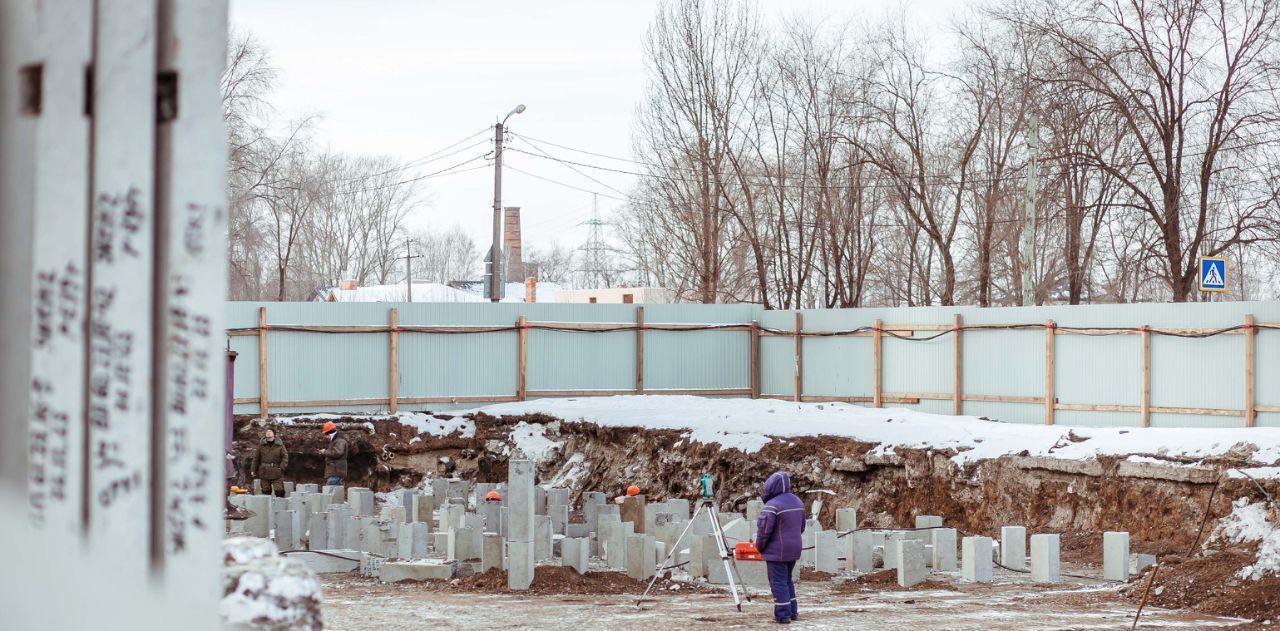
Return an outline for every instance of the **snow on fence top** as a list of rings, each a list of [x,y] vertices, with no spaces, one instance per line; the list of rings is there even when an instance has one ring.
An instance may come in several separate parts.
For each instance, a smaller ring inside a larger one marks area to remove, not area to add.
[[[1280,464],[1280,428],[1103,428],[1009,424],[967,416],[948,416],[895,408],[869,408],[840,403],[798,403],[764,399],[735,399],[656,395],[547,399],[487,406],[456,414],[482,413],[497,417],[542,414],[570,421],[584,421],[604,426],[689,430],[689,440],[755,453],[775,438],[830,435],[880,445],[879,450],[891,451],[895,448],[950,449],[960,452],[951,459],[959,465],[1026,451],[1028,455],[1082,460],[1101,455],[1147,454],[1174,459],[1199,459],[1223,455],[1240,444],[1256,446],[1250,460],[1259,465]]]

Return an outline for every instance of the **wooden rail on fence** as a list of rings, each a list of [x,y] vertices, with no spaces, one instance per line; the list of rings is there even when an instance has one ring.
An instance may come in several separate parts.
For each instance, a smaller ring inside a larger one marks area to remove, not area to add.
[[[878,319],[869,327],[840,331],[804,330],[802,313],[796,310],[791,330],[769,329],[757,324],[666,324],[646,323],[643,307],[637,307],[634,323],[572,322],[532,322],[522,315],[513,325],[401,326],[396,308],[388,309],[388,325],[268,325],[266,306],[258,309],[258,327],[227,330],[228,337],[256,336],[258,348],[258,395],[233,399],[236,405],[256,404],[263,419],[271,408],[334,407],[357,405],[385,405],[394,414],[402,404],[496,403],[526,400],[531,397],[578,397],[654,393],[784,399],[800,402],[833,402],[868,403],[877,408],[887,404],[915,404],[925,400],[950,401],[953,415],[962,415],[965,401],[1037,405],[1044,407],[1044,424],[1054,424],[1056,410],[1137,413],[1142,427],[1149,427],[1151,414],[1177,414],[1243,418],[1245,427],[1254,427],[1258,413],[1280,413],[1280,405],[1258,405],[1256,401],[1256,336],[1258,329],[1280,329],[1280,324],[1257,324],[1250,313],[1242,325],[1222,328],[1096,327],[1067,327],[1050,320],[1042,324],[965,324],[958,313],[950,325],[924,324],[886,325]],[[388,334],[387,397],[322,400],[271,400],[268,396],[268,331],[334,334]],[[405,334],[481,334],[499,332],[516,332],[517,389],[513,395],[406,397],[399,396],[399,336]],[[1153,334],[1187,337],[1244,336],[1244,409],[1151,405],[1151,338]],[[634,388],[611,390],[563,389],[528,390],[528,333],[534,330],[601,333],[634,332]],[[676,332],[737,331],[748,333],[748,388],[647,389],[645,383],[645,332],[653,330]],[[1080,336],[1140,335],[1140,405],[1062,403],[1056,397],[1056,341],[1061,335]],[[997,395],[965,392],[964,383],[964,332],[1044,330],[1044,393],[1039,396]],[[804,392],[804,341],[806,337],[871,337],[872,391],[871,395],[812,395]],[[952,392],[890,392],[884,390],[884,337],[923,341],[952,334]],[[793,393],[775,394],[762,392],[762,337],[792,337]]]

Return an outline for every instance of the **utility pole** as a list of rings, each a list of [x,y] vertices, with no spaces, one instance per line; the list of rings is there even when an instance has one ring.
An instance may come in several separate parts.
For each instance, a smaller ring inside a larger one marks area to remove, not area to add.
[[[407,302],[413,302],[412,291],[412,259],[421,257],[421,255],[413,255],[412,248],[413,238],[406,240],[406,254],[404,258],[406,262]]]
[[[502,285],[505,281],[501,272],[501,251],[502,225],[503,221],[501,196],[502,178],[502,157],[504,129],[504,124],[512,115],[521,113],[526,109],[524,104],[518,105],[499,122],[495,123],[495,159],[492,240],[490,255],[490,261],[487,272],[490,283],[489,292],[491,302],[500,302],[502,295]]]
[[[1035,278],[1034,268],[1035,260],[1036,203],[1038,166],[1038,118],[1033,113],[1029,118],[1026,133],[1026,143],[1028,155],[1028,167],[1026,185],[1025,216],[1024,231],[1022,237],[1022,306],[1032,306],[1036,304]]]

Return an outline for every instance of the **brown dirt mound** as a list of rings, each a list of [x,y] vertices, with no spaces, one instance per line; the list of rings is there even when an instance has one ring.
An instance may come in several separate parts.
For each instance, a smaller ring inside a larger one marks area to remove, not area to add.
[[[591,572],[582,576],[571,568],[562,566],[540,566],[535,569],[534,580],[526,593],[536,595],[601,594],[630,594],[638,596],[644,592],[648,582],[637,581],[620,572]],[[460,579],[454,587],[465,591],[497,593],[507,591],[507,573],[497,569],[490,570]],[[681,592],[706,590],[694,584],[673,582],[666,579],[659,579],[654,588],[654,593],[670,593],[670,585],[679,585]]]
[[[1258,621],[1280,619],[1280,577],[1270,576],[1256,581],[1237,578],[1236,574],[1241,568],[1254,562],[1257,551],[1251,546],[1222,550],[1208,557],[1185,558],[1172,555],[1161,559],[1161,566],[1153,584],[1149,604],[1167,608],[1192,608],[1205,613],[1245,618]],[[1136,601],[1141,599],[1151,570],[1147,570],[1125,589],[1125,595]]]
[[[806,582],[815,582],[828,581],[832,580],[833,575],[825,572],[822,572],[807,568],[801,568],[799,575],[799,580]]]
[[[897,572],[894,568],[863,575],[853,579],[836,582],[832,587],[832,591],[839,594],[848,594],[878,591],[955,590],[953,586],[945,582],[929,579],[908,588],[904,588],[897,585]]]

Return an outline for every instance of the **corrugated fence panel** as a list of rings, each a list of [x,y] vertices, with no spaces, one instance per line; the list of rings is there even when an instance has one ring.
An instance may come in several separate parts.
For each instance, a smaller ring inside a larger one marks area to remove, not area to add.
[[[1250,312],[1258,323],[1280,323],[1280,302],[1063,306],[1024,308],[921,308],[808,310],[801,313],[806,332],[851,330],[881,321],[885,327],[919,324],[941,329],[883,335],[882,390],[887,397],[905,394],[933,395],[907,407],[950,414],[954,364],[954,333],[947,330],[958,312],[966,325],[1034,325],[1019,329],[989,328],[963,331],[962,392],[968,396],[1040,398],[1032,402],[963,401],[963,413],[1011,422],[1044,423],[1046,321],[1054,320],[1054,395],[1059,405],[1141,405],[1141,335],[1079,335],[1069,328],[1149,327],[1199,329],[1238,326]],[[1151,424],[1159,426],[1235,427],[1243,424],[1245,335],[1238,333],[1209,338],[1151,335]],[[333,334],[269,332],[269,388],[272,401],[379,399],[387,397],[388,337],[385,333]],[[512,397],[517,390],[518,333],[429,334],[399,333],[399,397]],[[400,325],[513,325],[522,314],[532,322],[580,322],[635,323],[636,306],[539,304],[267,303],[269,325],[386,325],[389,308],[397,308]],[[596,333],[529,330],[526,386],[529,391],[628,391],[635,387],[635,331]],[[744,389],[750,387],[750,334],[745,331],[645,331],[645,392],[696,389]],[[874,371],[872,337],[804,337],[803,395],[815,397],[871,397]],[[795,323],[795,311],[763,311],[756,305],[645,305],[645,324],[750,324],[791,332]],[[785,335],[761,337],[761,393],[789,397],[794,394],[794,337]],[[1256,334],[1256,406],[1280,406],[1280,331],[1264,330]],[[257,397],[257,337],[231,337],[231,349],[240,353],[236,369],[236,397]],[[1133,426],[1141,423],[1138,412],[1054,410],[1056,423],[1103,426]],[[256,327],[258,303],[228,303],[228,327]],[[1161,408],[1214,408],[1219,414],[1159,413]],[[1280,426],[1280,413],[1261,413],[1256,417],[1259,426]],[[237,412],[256,412],[256,404],[241,404]]]

